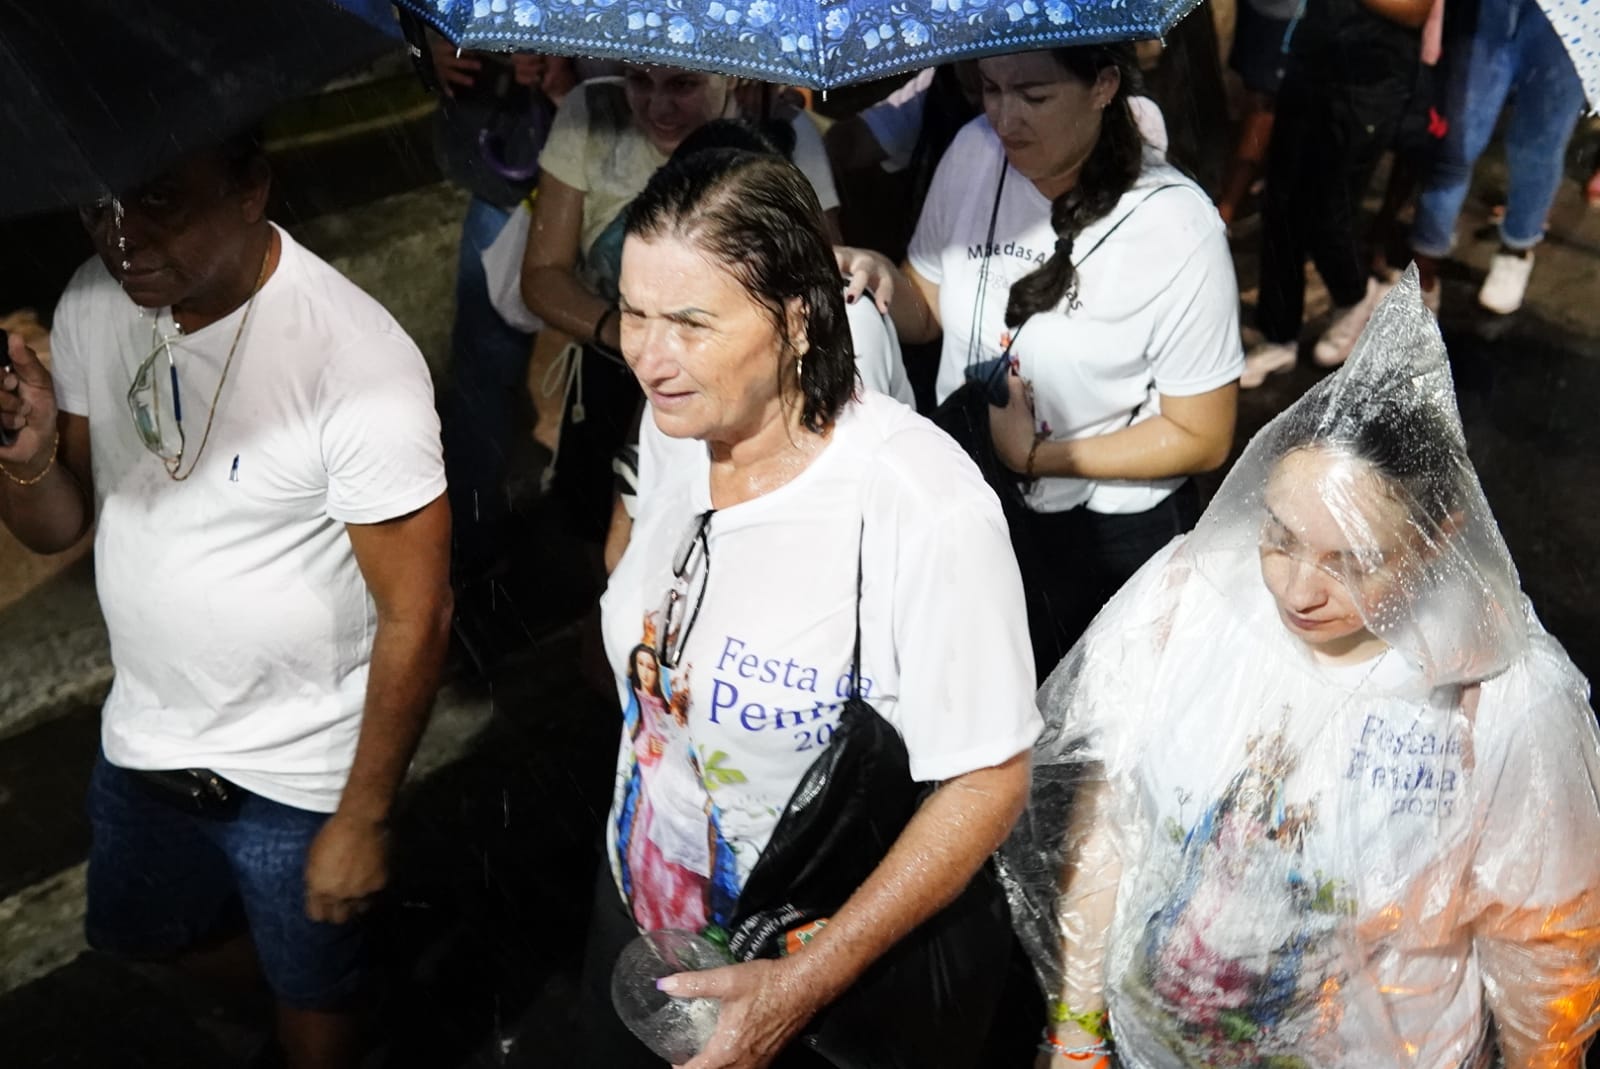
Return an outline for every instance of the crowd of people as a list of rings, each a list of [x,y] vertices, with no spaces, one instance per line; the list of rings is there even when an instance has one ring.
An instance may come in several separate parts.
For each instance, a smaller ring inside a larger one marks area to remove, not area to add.
[[[92,791],[87,928],[92,945],[121,954],[259,971],[278,1000],[278,1042],[291,1069],[357,1065],[373,960],[368,911],[387,881],[387,824],[446,658],[452,614],[518,549],[503,486],[533,379],[557,388],[532,400],[553,455],[544,492],[606,580],[596,620],[617,695],[618,751],[568,1065],[663,1065],[612,1010],[611,968],[639,932],[687,929],[724,946],[732,965],[663,979],[666,997],[717,1002],[717,1025],[688,1068],[1064,1066],[1576,1067],[1600,1022],[1600,856],[1600,740],[1585,683],[1528,604],[1466,452],[1439,327],[1437,274],[1476,162],[1509,93],[1511,188],[1482,304],[1504,314],[1519,307],[1582,98],[1576,74],[1533,0],[1367,0],[1254,9],[1233,50],[1252,97],[1221,208],[1167,151],[1166,126],[1130,46],[1098,45],[995,56],[921,75],[879,106],[824,132],[798,95],[700,71],[433,51],[445,169],[473,193],[462,231],[451,375],[437,405],[423,358],[388,312],[265,217],[270,172],[250,136],[192,156],[151,184],[81,210],[96,249],[55,310],[51,367],[13,338],[0,388],[0,521],[36,552],[64,551],[91,530],[115,668]],[[1254,438],[1207,506],[1194,482],[1233,453],[1238,392],[1296,364],[1309,255],[1337,306],[1313,353],[1332,373]],[[909,171],[914,198],[904,260],[845,241],[838,177],[863,166]],[[1416,195],[1414,276],[1390,275],[1359,223],[1368,184],[1392,152],[1391,208]],[[1228,229],[1246,216],[1261,171],[1261,344],[1246,354]],[[1034,1002],[1003,997],[1018,953],[1037,979]],[[908,359],[931,368],[920,414]]]

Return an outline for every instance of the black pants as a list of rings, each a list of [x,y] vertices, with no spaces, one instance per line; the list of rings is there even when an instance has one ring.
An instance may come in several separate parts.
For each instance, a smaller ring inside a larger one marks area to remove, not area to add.
[[[1360,207],[1379,159],[1393,144],[1414,92],[1411,76],[1370,86],[1353,86],[1312,78],[1292,68],[1279,91],[1269,153],[1262,216],[1262,250],[1258,326],[1269,342],[1291,344],[1298,339],[1304,312],[1305,262],[1309,255],[1337,307],[1355,304],[1365,296],[1369,271],[1358,240]]]
[[[1117,515],[1095,513],[1081,507],[1056,513],[1024,511],[1011,515],[1012,536],[1023,578],[1036,670],[1041,683],[1068,652],[1104,605],[1140,567],[1173,538],[1191,529],[1199,518],[1199,494],[1191,479],[1153,508],[1141,513]]]

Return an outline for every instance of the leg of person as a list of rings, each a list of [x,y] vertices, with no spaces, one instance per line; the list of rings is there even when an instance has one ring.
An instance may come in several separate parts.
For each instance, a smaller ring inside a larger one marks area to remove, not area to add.
[[[1435,263],[1451,253],[1457,219],[1467,196],[1475,163],[1490,141],[1511,84],[1512,60],[1507,33],[1505,0],[1482,0],[1473,36],[1445,44],[1442,113],[1448,125],[1434,155],[1430,172],[1418,197],[1411,239],[1412,250],[1417,254],[1425,294],[1436,288]]]
[[[1102,605],[1088,594],[1083,562],[1083,508],[1077,508],[1059,512],[1035,512],[1029,509],[1009,518],[1012,539],[1023,581],[1029,628],[1037,677],[1042,682],[1072,647]]]
[[[1290,21],[1271,18],[1258,12],[1248,3],[1239,3],[1237,10],[1234,38],[1227,62],[1240,75],[1246,90],[1241,119],[1234,150],[1225,174],[1218,211],[1224,222],[1231,224],[1262,170],[1274,123],[1274,98],[1281,83],[1284,60],[1283,43]]]
[[[1509,178],[1506,213],[1500,225],[1502,248],[1494,258],[1478,299],[1485,309],[1507,315],[1521,306],[1533,264],[1533,249],[1542,240],[1546,218],[1564,176],[1565,151],[1585,102],[1582,84],[1557,33],[1533,0],[1521,0],[1514,37],[1515,55],[1514,104],[1505,139]]]
[[[1241,207],[1262,170],[1275,121],[1274,100],[1265,94],[1247,93],[1234,150],[1225,175],[1222,195],[1217,206],[1219,215],[1225,223],[1231,225],[1237,217]]]
[[[505,485],[515,434],[528,405],[525,384],[533,337],[508,325],[491,304],[481,256],[504,226],[511,213],[475,196],[468,205],[459,248],[456,288],[456,312],[451,334],[452,356],[448,388],[441,400],[442,432],[455,536],[455,570],[458,580],[470,582],[491,571],[507,548],[505,527],[508,514]]]
[[[1368,243],[1370,273],[1382,281],[1393,282],[1400,276],[1396,264],[1403,266],[1408,257],[1392,255],[1403,249],[1407,236],[1399,221],[1400,214],[1416,195],[1444,128],[1437,121],[1438,67],[1421,62],[1418,66],[1415,87],[1401,117],[1393,146],[1392,163],[1382,202],[1369,230]]]
[[[1262,205],[1260,278],[1256,320],[1266,342],[1250,350],[1240,384],[1245,389],[1258,387],[1272,374],[1294,369],[1304,304],[1307,210],[1303,202],[1304,164],[1323,122],[1316,91],[1293,72],[1286,77],[1278,95],[1273,136],[1268,150],[1266,183]]]
[[[609,863],[602,857],[594,882],[593,901],[579,985],[576,1053],[566,1063],[576,1066],[604,1066],[610,1069],[662,1069],[666,1064],[643,1045],[621,1021],[613,1006],[610,990],[612,971],[623,949],[640,933],[618,894]]]
[[[93,769],[87,803],[92,832],[87,879],[86,937],[91,948],[133,959],[178,962],[183,954],[227,946],[232,959],[217,969],[217,977],[246,992],[250,985],[248,953],[241,958],[237,938],[244,926],[227,860],[203,832],[203,818],[185,813],[149,794],[134,772],[110,764],[102,753]]]
[[[298,809],[245,791],[237,817],[214,825],[211,837],[228,857],[264,974],[278,1004],[279,1040],[291,1069],[348,1069],[358,1064],[362,1040],[360,1006],[370,975],[366,918],[358,918],[342,924],[313,921],[306,913],[305,867],[310,847],[327,819],[327,814]]]
[[[1379,161],[1393,144],[1415,88],[1414,74],[1376,85],[1347,84],[1327,87],[1332,118],[1329,137],[1317,144],[1317,165],[1311,173],[1319,176],[1312,194],[1319,202],[1310,242],[1311,257],[1330,294],[1334,309],[1330,323],[1314,347],[1314,358],[1320,366],[1333,367],[1347,359],[1380,297],[1388,290],[1373,278],[1358,239],[1361,207]]]

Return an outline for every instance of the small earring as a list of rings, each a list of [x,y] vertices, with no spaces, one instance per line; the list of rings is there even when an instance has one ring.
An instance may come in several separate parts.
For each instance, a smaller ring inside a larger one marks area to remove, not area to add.
[[[796,363],[797,369],[797,382],[803,383],[803,364],[804,360],[803,355],[797,357]]]

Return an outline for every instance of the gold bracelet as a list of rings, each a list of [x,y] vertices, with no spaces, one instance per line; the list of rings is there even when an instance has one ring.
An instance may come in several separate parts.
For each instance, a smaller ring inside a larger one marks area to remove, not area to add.
[[[0,463],[0,471],[13,483],[19,486],[28,487],[38,484],[53,470],[56,462],[60,440],[60,435],[58,431],[53,440],[52,445],[46,465],[38,474],[27,478],[20,478],[8,470],[4,465]]]
[[[1030,448],[1025,465],[1024,473],[1026,478],[1030,480],[1036,478],[1034,471],[1034,466],[1038,449],[1041,443],[1045,438],[1041,435],[1036,435]]]

